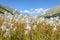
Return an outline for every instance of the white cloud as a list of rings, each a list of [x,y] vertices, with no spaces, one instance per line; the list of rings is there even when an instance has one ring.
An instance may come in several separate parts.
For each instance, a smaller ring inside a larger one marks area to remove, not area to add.
[[[47,9],[40,8],[36,9],[33,9],[21,11],[23,13],[27,13],[33,15],[40,15],[45,14],[46,11],[50,9],[49,8]]]
[[[44,9],[42,8],[38,8],[40,9],[35,9],[35,11],[42,10]]]
[[[41,8],[37,9],[35,9],[36,14],[37,13],[40,13],[44,10]]]
[[[30,11],[26,10],[22,11],[25,13],[30,13]]]

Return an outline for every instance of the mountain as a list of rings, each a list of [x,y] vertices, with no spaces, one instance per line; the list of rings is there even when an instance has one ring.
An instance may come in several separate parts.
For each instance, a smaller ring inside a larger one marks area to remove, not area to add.
[[[46,13],[42,15],[38,15],[38,17],[42,17],[40,16],[48,18],[53,17],[59,16],[60,18],[60,5],[59,5],[57,6],[56,6],[52,8],[51,8],[47,11],[46,12]],[[16,10],[12,8],[8,8],[10,7],[0,5],[0,14],[5,14],[5,12],[7,12],[13,15],[18,14],[19,16],[20,13]],[[23,13],[23,17],[25,15],[30,16],[31,16],[31,15],[27,13]]]
[[[59,5],[57,6],[56,6],[52,8],[51,8],[47,11],[46,12],[44,15],[41,16],[49,17],[53,17],[60,16],[60,5]]]
[[[7,6],[0,5],[0,13],[4,14],[4,12],[7,12],[13,15],[17,14],[21,14],[17,11],[16,11],[12,8],[7,7]],[[15,11],[15,13],[12,12]]]

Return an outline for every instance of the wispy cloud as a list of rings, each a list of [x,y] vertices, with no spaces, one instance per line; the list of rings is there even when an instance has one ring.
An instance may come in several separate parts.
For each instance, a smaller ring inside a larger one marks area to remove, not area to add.
[[[45,14],[46,11],[50,9],[49,8],[47,9],[39,8],[37,9],[33,9],[21,11],[19,12],[23,13],[27,13],[33,15],[40,15]]]

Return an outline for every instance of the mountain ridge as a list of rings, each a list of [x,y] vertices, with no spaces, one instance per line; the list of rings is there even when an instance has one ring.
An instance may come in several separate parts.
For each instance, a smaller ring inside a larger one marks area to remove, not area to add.
[[[13,14],[11,15],[20,14],[16,9],[15,13],[13,13],[14,9],[7,6],[0,5],[0,12],[4,13],[6,11],[9,13]]]
[[[41,15],[42,16],[47,17],[45,18],[55,17],[59,16],[60,18],[60,5],[56,5],[58,6],[53,7],[48,10],[47,10],[45,14]]]

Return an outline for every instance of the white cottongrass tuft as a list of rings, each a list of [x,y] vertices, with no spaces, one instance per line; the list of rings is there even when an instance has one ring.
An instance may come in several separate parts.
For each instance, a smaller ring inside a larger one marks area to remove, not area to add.
[[[10,28],[9,30],[7,27],[6,32],[10,32]]]
[[[17,27],[16,27],[12,30],[16,31]]]
[[[51,17],[50,20],[51,20],[55,19]]]
[[[6,31],[3,36],[6,37],[10,37],[10,29],[6,29]]]
[[[5,32],[3,36],[6,37],[10,37],[10,32],[6,31],[8,32]]]
[[[28,23],[25,28],[25,29],[30,31],[31,29],[30,25]]]
[[[44,21],[45,19],[46,18],[42,17],[39,19],[40,23]]]
[[[1,28],[4,32],[6,29],[6,25],[2,25]]]
[[[38,25],[34,25],[33,28],[35,30],[37,26]]]
[[[12,22],[10,25],[11,27],[9,28],[14,28],[11,26],[13,26]]]
[[[53,29],[53,31],[56,31],[57,30],[55,26]]]
[[[29,32],[27,29],[24,34],[27,35]]]

